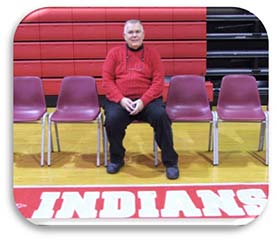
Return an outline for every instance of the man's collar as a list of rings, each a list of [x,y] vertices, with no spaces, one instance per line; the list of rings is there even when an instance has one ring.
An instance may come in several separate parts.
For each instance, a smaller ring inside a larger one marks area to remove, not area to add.
[[[129,50],[134,52],[142,50],[144,47],[143,43],[139,48],[135,49],[134,49],[130,47],[126,44],[126,45]]]

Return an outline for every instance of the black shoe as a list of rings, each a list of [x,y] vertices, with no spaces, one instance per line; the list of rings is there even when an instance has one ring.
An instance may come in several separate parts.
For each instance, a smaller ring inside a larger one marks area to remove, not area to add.
[[[107,167],[107,169],[106,167],[107,173],[111,174],[115,174],[115,173],[119,172],[120,168],[124,165],[124,162],[116,163],[110,162]]]
[[[179,176],[179,170],[177,164],[175,164],[175,165],[167,167],[166,168],[166,175],[168,179],[177,179]]]

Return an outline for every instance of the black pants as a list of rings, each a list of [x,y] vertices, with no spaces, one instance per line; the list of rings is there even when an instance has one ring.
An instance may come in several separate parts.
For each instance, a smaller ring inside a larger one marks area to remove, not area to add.
[[[162,161],[165,166],[169,166],[177,164],[178,159],[178,155],[175,151],[173,145],[173,140],[172,133],[171,122],[166,112],[164,103],[161,98],[157,98],[146,106],[141,112],[133,116],[127,111],[119,104],[110,101],[106,99],[104,102],[105,118],[105,125],[110,146],[110,161],[116,163],[124,161],[125,149],[123,146],[123,138],[125,137],[126,129],[129,124],[135,120],[146,122],[150,124],[154,128],[155,138],[158,145],[161,150]]]

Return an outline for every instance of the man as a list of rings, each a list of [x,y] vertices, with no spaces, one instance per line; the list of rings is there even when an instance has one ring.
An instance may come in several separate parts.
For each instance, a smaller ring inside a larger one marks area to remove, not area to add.
[[[107,167],[107,172],[111,174],[117,173],[124,164],[125,149],[123,146],[123,140],[127,126],[134,120],[144,121],[150,124],[154,129],[155,139],[161,150],[162,161],[166,169],[166,174],[168,179],[176,179],[179,177],[178,160],[178,154],[174,151],[171,124],[166,112],[164,104],[162,100],[162,95],[164,83],[164,71],[160,56],[157,51],[148,47],[143,45],[144,35],[144,30],[140,20],[129,20],[125,22],[124,31],[124,37],[126,44],[118,47],[114,47],[107,55],[103,68],[103,86],[106,96],[106,100],[104,104],[105,116],[106,116],[105,123],[108,138],[110,145],[110,162]]]

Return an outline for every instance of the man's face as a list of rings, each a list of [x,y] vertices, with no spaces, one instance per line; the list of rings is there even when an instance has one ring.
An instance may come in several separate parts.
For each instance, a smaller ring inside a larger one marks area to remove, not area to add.
[[[126,33],[124,33],[124,38],[130,48],[136,49],[140,47],[142,45],[144,37],[144,32],[142,26],[138,23],[133,24],[129,23],[126,27]]]

